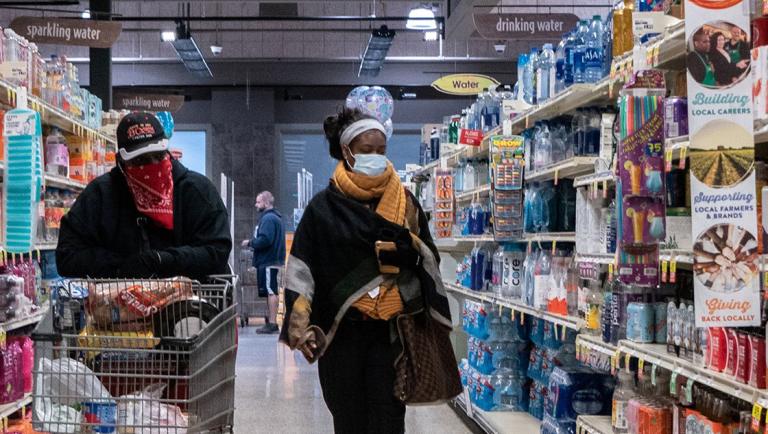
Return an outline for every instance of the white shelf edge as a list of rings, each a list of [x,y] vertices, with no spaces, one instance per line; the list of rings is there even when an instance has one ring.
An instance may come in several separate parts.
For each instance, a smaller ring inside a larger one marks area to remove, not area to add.
[[[459,193],[455,195],[456,202],[464,202],[472,199],[476,196],[480,196],[485,197],[489,195],[491,190],[491,185],[487,184],[475,189],[468,191]]]
[[[523,236],[523,241],[530,242],[576,242],[576,236],[575,232],[565,232],[561,233],[555,232],[548,233],[525,233]]]
[[[49,304],[46,303],[36,312],[34,314],[27,317],[0,323],[0,328],[7,332],[31,325],[36,324],[42,320],[48,312],[49,308]]]
[[[570,178],[578,176],[590,174],[594,172],[594,164],[598,157],[586,157],[581,156],[570,158],[549,166],[543,169],[535,171],[525,175],[525,181],[538,181],[554,179],[556,171],[558,174],[558,179]]]
[[[697,366],[691,361],[666,353],[665,344],[640,344],[622,339],[619,343],[619,351],[671,371],[691,379],[695,382],[702,384],[743,400],[751,402],[762,397],[768,397],[768,391],[755,388],[738,382],[728,375]]]
[[[526,412],[519,412],[497,411],[487,412],[480,409],[475,405],[465,402],[463,393],[453,399],[454,404],[470,418],[478,424],[484,432],[492,434],[535,434],[539,433],[541,422]],[[467,405],[471,405],[472,411],[471,416],[467,410]]]
[[[472,298],[523,313],[543,319],[553,323],[577,331],[581,329],[582,322],[579,318],[564,316],[548,312],[544,312],[524,304],[520,300],[498,298],[491,293],[474,291],[467,289],[448,281],[443,282],[445,289]]]
[[[31,404],[33,401],[33,397],[31,393],[23,395],[25,396],[17,401],[5,404],[0,406],[0,419],[5,418],[11,415],[22,408],[24,406]]]
[[[584,347],[594,351],[596,351],[608,356],[614,355],[618,347],[609,343],[603,342],[601,338],[596,336],[588,335],[590,334],[579,333],[576,338],[576,347]]]
[[[616,178],[612,171],[607,171],[601,172],[590,175],[579,176],[574,179],[574,187],[578,188],[579,187],[591,186],[596,182],[600,184],[604,182],[613,183],[616,181]]]
[[[577,418],[577,433],[596,434],[612,434],[613,432],[611,424],[611,416],[591,416],[579,415]]]

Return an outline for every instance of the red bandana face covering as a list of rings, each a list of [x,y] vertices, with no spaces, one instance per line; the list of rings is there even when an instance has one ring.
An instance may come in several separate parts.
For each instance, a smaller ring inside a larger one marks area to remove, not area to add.
[[[173,221],[173,187],[172,166],[170,156],[166,156],[162,161],[145,165],[129,167],[124,167],[127,183],[134,199],[137,210],[164,228],[172,230],[174,226]]]

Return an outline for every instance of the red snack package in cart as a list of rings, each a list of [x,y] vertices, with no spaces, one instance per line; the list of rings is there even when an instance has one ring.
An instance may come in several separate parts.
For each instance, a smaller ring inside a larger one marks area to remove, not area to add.
[[[749,373],[748,383],[750,386],[762,389],[766,388],[766,348],[765,339],[763,336],[753,335],[749,335],[749,343],[751,358]]]
[[[723,372],[729,376],[734,376],[736,373],[737,358],[738,350],[738,345],[737,334],[736,330],[731,328],[726,328],[725,332],[727,351],[725,368]]]
[[[713,327],[708,330],[709,336],[709,357],[707,357],[710,363],[709,368],[718,372],[722,372],[725,368],[727,352],[727,345],[724,328],[718,327]]]
[[[736,373],[736,379],[745,384],[747,383],[751,364],[751,356],[749,346],[749,339],[747,334],[739,331],[737,334],[737,342],[738,348],[737,352]]]

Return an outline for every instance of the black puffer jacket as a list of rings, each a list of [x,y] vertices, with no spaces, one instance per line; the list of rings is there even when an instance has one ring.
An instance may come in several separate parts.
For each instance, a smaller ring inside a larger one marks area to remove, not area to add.
[[[122,172],[116,167],[109,173],[99,177],[88,185],[67,215],[62,219],[56,257],[58,271],[62,276],[99,278],[132,277],[136,278],[184,276],[202,280],[207,275],[226,273],[228,260],[232,246],[227,211],[214,185],[203,175],[188,170],[180,163],[173,160],[174,194],[174,230],[170,231],[158,226],[138,212]],[[147,249],[156,250],[164,256],[161,271],[153,276],[141,275],[126,265],[128,259]]]

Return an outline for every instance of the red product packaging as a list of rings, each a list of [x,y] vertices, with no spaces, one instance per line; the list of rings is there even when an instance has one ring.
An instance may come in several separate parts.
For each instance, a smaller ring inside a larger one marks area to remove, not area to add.
[[[713,327],[708,330],[709,336],[709,357],[707,357],[710,363],[708,367],[713,370],[721,373],[725,368],[727,352],[727,345],[724,328],[718,327]]]
[[[726,363],[724,373],[729,376],[734,376],[736,373],[737,358],[738,350],[738,342],[736,329],[728,328],[725,331],[727,347]]]
[[[766,346],[764,337],[756,335],[749,335],[749,345],[751,357],[751,362],[749,372],[748,385],[761,389],[766,388]]]
[[[736,376],[737,380],[745,384],[748,382],[751,363],[751,356],[749,346],[749,339],[748,335],[742,332],[737,332],[737,344],[738,346],[737,353]]]

